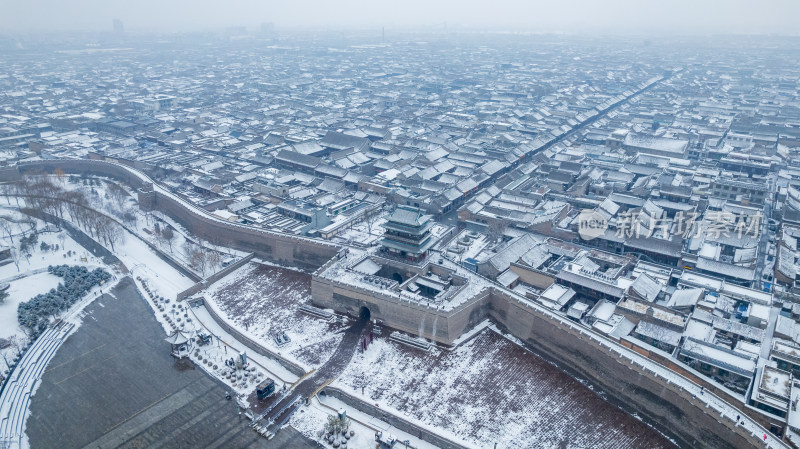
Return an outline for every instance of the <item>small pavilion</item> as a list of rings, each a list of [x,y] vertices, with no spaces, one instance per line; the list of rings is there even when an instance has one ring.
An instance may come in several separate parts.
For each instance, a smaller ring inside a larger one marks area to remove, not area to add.
[[[171,344],[171,354],[179,359],[190,355],[192,343],[191,334],[183,330],[176,330],[165,339],[165,340]]]

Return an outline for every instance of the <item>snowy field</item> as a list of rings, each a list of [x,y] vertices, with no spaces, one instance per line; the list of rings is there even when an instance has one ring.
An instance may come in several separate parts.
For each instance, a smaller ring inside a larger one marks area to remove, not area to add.
[[[380,337],[363,353],[358,353],[333,385],[394,412],[451,438],[477,448],[493,447],[496,442],[500,448],[521,447],[518,442],[526,442],[526,447],[557,448],[590,448],[671,447],[667,441],[646,425],[609,404],[585,386],[545,361],[531,354],[492,330],[487,329],[451,352],[435,348],[425,353]]]
[[[30,275],[10,282],[9,297],[2,303],[0,303],[0,338],[7,339],[13,335],[18,335],[25,334],[17,319],[17,308],[20,303],[28,300],[39,294],[45,293],[51,289],[56,288],[62,280],[62,278],[46,272]]]
[[[220,311],[240,330],[260,341],[264,346],[308,370],[320,366],[332,355],[339,343],[345,326],[335,322],[329,322],[301,312],[298,307],[309,303],[311,295],[310,291],[311,275],[291,269],[256,263],[249,263],[230,274],[209,288],[205,294],[206,299],[213,302]],[[275,336],[284,333],[290,338],[290,342],[279,346],[274,340]]]
[[[107,268],[101,259],[97,258],[76,242],[65,231],[58,231],[43,221],[30,218],[4,204],[0,209],[0,216],[10,218],[18,222],[12,224],[11,229],[14,241],[3,231],[0,244],[13,247],[18,250],[22,236],[30,233],[31,226],[25,222],[35,223],[35,227],[39,231],[37,243],[29,250],[30,258],[20,255],[18,259],[18,268],[12,261],[0,267],[0,282],[9,284],[8,296],[0,305],[0,338],[7,339],[14,337],[21,342],[27,342],[26,334],[17,321],[17,308],[20,303],[27,301],[39,294],[44,293],[57,286],[62,280],[57,276],[47,273],[47,266],[64,264],[85,266],[90,269],[101,267]],[[14,347],[0,349],[0,355],[4,355],[10,361],[17,351]],[[47,244],[51,250],[41,250],[41,243]],[[0,372],[7,370],[3,362]],[[57,244],[59,249],[55,250]]]

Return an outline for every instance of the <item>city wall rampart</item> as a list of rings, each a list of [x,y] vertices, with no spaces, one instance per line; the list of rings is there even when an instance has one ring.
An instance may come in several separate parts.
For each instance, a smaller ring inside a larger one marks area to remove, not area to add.
[[[255,253],[255,255],[275,263],[293,266],[308,270],[314,270],[327,262],[340,250],[339,246],[323,240],[281,234],[222,220],[192,205],[177,194],[153,185],[151,180],[144,174],[133,169],[116,163],[96,160],[80,159],[65,159],[26,162],[18,165],[16,169],[0,169],[0,181],[13,181],[19,179],[21,174],[30,173],[52,173],[57,170],[70,174],[88,174],[105,176],[119,180],[138,190],[140,206],[144,209],[157,210],[171,217],[193,234],[214,243],[230,247],[242,251]]]
[[[685,377],[623,346],[563,318],[558,317],[499,287],[484,290],[454,308],[443,308],[434,304],[426,304],[320,276],[324,269],[335,261],[339,247],[327,242],[273,233],[219,220],[190,206],[174,194],[153,187],[149,179],[120,165],[100,161],[71,160],[67,161],[42,161],[22,164],[18,170],[0,169],[0,181],[12,181],[25,172],[53,172],[57,167],[67,173],[89,173],[114,177],[140,190],[140,203],[165,213],[181,223],[191,232],[243,251],[247,251],[274,262],[317,270],[312,277],[312,303],[353,315],[360,314],[363,306],[368,308],[372,318],[382,320],[387,326],[448,345],[473,326],[489,317],[539,355],[555,362],[575,376],[586,379],[610,395],[610,400],[629,412],[639,414],[683,447],[725,448],[764,447],[763,436],[767,430],[757,426],[752,433],[742,426],[737,426],[732,417],[714,407],[691,391],[699,379]],[[239,338],[248,339],[229,325],[226,330]],[[260,347],[256,342],[249,341],[247,346]],[[751,424],[765,422],[755,419]],[[715,396],[721,404],[724,400]]]

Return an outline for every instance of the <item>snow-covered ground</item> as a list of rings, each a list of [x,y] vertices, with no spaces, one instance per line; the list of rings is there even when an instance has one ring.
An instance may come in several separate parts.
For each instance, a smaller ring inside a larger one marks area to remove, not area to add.
[[[40,379],[50,361],[63,342],[80,326],[82,317],[82,310],[95,299],[100,291],[106,291],[116,282],[112,281],[113,283],[95,287],[88,292],[86,296],[71,307],[63,315],[61,326],[50,327],[35,340],[22,357],[18,366],[10,376],[8,383],[0,396],[0,435],[4,438],[3,442],[9,444],[8,449],[29,449],[29,442],[25,431],[28,418],[30,414],[29,406],[30,400],[35,394],[41,384]]]
[[[351,421],[350,429],[356,433],[346,442],[349,449],[371,449],[376,447],[375,433],[380,432],[385,436],[390,436],[397,440],[404,442],[409,441],[409,448],[422,449],[437,449],[433,445],[398,429],[375,417],[366,414],[347,405],[338,399],[328,396],[317,396],[307,405],[303,405],[294,413],[289,421],[290,425],[312,440],[322,443],[320,435],[329,416],[335,416],[339,410],[344,410]],[[402,445],[398,446],[402,448],[406,446]]]
[[[357,353],[334,385],[354,395],[465,445],[478,448],[492,447],[496,442],[500,448],[520,447],[518,442],[536,442],[537,447],[557,447],[565,443],[571,448],[665,447],[666,441],[651,428],[609,404],[579,382],[490,329],[486,329],[451,352],[435,348],[427,352],[407,347],[384,338],[377,338],[365,353]]]
[[[282,388],[284,384],[291,385],[299,378],[290,372],[274,359],[262,356],[248,349],[218,325],[204,307],[190,308],[190,314],[197,327],[220,338],[219,346],[215,341],[213,345],[199,347],[202,356],[213,361],[219,361],[230,358],[240,352],[246,352],[249,361],[267,376],[275,380],[277,388]],[[252,392],[252,386],[242,388],[229,382],[238,393],[246,395]],[[224,373],[214,374],[220,378],[224,378]]]
[[[139,216],[135,226],[121,230],[122,236],[112,251],[129,270],[142,294],[154,310],[156,318],[165,330],[165,335],[173,330],[167,319],[181,317],[178,326],[189,330],[220,336],[220,344],[198,348],[197,356],[193,351],[191,358],[206,371],[230,385],[232,390],[242,395],[250,394],[258,380],[268,377],[275,379],[279,388],[298,379],[275,361],[251,352],[220,328],[203,308],[192,310],[182,309],[179,315],[170,312],[178,293],[195,283],[161,258],[144,240],[146,239],[164,252],[169,253],[168,245],[155,239],[146,231],[159,218]],[[62,246],[75,252],[74,256],[66,259],[60,258],[60,253],[50,254],[33,251],[30,260],[24,259],[20,262],[21,275],[27,275],[50,276],[46,273],[40,274],[49,264],[76,263],[101,266],[102,261],[94,257],[67,236]],[[118,208],[110,201],[104,200],[106,186],[103,181],[95,180],[92,186],[83,186],[81,180],[71,184],[68,180],[61,180],[61,185],[84,191],[90,198],[94,198],[93,206],[112,216],[121,219]],[[231,358],[242,351],[247,352],[252,370],[248,378],[233,376],[224,367],[224,360]],[[184,240],[193,239],[175,223],[161,216],[162,223],[169,223],[176,229],[172,256],[184,263],[178,248]],[[17,269],[12,264],[0,267],[0,275],[8,275],[6,281],[13,279]],[[16,304],[9,303],[6,309],[13,312],[1,317],[13,323],[16,319]],[[4,214],[15,214],[21,219],[26,217],[13,209],[17,202],[13,201]],[[38,245],[43,241],[51,243],[47,234],[41,234]],[[51,282],[42,285],[44,291],[49,290]],[[47,224],[39,221],[38,229],[43,229]],[[183,313],[187,314],[192,320],[188,325]],[[26,286],[32,294],[37,287],[29,287],[26,282]],[[171,302],[159,301],[159,296]],[[67,213],[65,219],[72,221]],[[152,295],[145,289],[146,284]],[[24,200],[20,200],[20,205],[24,205]]]
[[[384,231],[382,225],[386,220],[382,217],[373,219],[371,227],[368,226],[366,222],[359,222],[352,225],[335,236],[332,241],[340,243],[350,243],[355,242],[365,246],[369,246],[376,243],[382,238]]]
[[[7,339],[13,335],[23,334],[24,332],[17,319],[17,309],[19,304],[28,300],[39,294],[45,293],[51,289],[56,288],[62,280],[62,278],[46,272],[36,273],[10,282],[9,295],[4,302],[0,303],[0,338]]]
[[[47,230],[38,234],[38,241],[29,252],[30,258],[19,256],[19,269],[13,262],[0,266],[0,282],[9,283],[9,295],[4,302],[0,302],[0,338],[8,339],[14,335],[20,342],[27,342],[26,334],[17,321],[17,308],[20,303],[27,301],[40,293],[44,293],[55,287],[62,281],[60,277],[47,273],[47,266],[65,264],[86,266],[90,269],[101,267],[111,270],[110,266],[106,267],[101,259],[96,257],[76,242],[64,231],[55,232],[55,228],[40,220],[33,219],[38,231]],[[26,224],[20,223],[15,229],[14,243],[4,232],[0,238],[0,243],[4,246],[13,246],[18,250],[21,236],[29,233],[30,227]],[[0,206],[0,215],[22,221],[31,219],[6,205]],[[0,355],[4,356],[10,361],[18,351],[14,347],[0,349]],[[44,251],[40,249],[42,241],[54,249],[57,244],[60,249]],[[6,368],[5,363],[0,360],[0,372],[4,372]]]
[[[204,295],[235,327],[274,352],[308,370],[320,366],[332,355],[341,340],[344,326],[336,322],[329,322],[301,312],[299,307],[310,302],[310,275],[292,269],[257,263],[249,263],[225,277],[210,287]],[[290,338],[290,342],[279,346],[274,340],[275,336],[284,333]]]
[[[59,178],[50,175],[51,180],[59,187],[69,190],[82,192],[89,201],[91,207],[113,217],[142,239],[153,245],[171,257],[180,261],[183,266],[193,271],[200,276],[207,276],[219,269],[220,262],[230,255],[243,256],[243,253],[216,246],[192,236],[176,222],[163,214],[156,212],[145,213],[139,209],[136,194],[130,187],[112,180],[101,177],[82,178],[74,176]],[[204,267],[193,266],[191,252],[187,248],[197,246],[207,248],[220,254],[213,263],[209,263]],[[169,241],[156,236],[155,228],[164,229],[168,224],[173,230],[173,238]],[[123,192],[127,194],[118,196],[112,192]],[[119,186],[124,190],[118,190],[112,186]]]
[[[0,282],[7,282],[14,277],[38,270],[45,269],[50,265],[68,264],[73,265],[85,265],[89,267],[98,267],[104,265],[101,259],[95,257],[82,246],[70,238],[66,232],[62,231],[54,232],[58,229],[41,220],[33,219],[39,232],[36,246],[29,251],[30,259],[21,254],[19,258],[19,270],[13,262],[0,267]],[[0,208],[0,215],[9,216],[21,220],[31,220],[31,218],[3,204]],[[4,233],[0,233],[0,243],[5,246],[12,246],[10,239]],[[52,247],[59,246],[59,250],[41,251],[40,246],[43,242]],[[15,234],[13,246],[19,248],[21,236]],[[22,227],[27,230],[27,225]]]

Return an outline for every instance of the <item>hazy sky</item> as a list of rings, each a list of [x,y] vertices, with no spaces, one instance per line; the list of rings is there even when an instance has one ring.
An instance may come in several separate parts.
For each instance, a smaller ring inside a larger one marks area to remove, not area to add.
[[[127,31],[135,32],[154,31],[193,31],[239,26],[255,27],[262,22],[273,22],[278,28],[317,27],[342,28],[395,28],[420,25],[441,27],[446,21],[449,29],[464,26],[547,32],[592,33],[748,34],[800,34],[800,0],[555,0],[551,1],[493,0],[218,0],[0,0],[0,32],[81,30],[110,31],[112,19],[117,18],[123,21]]]

